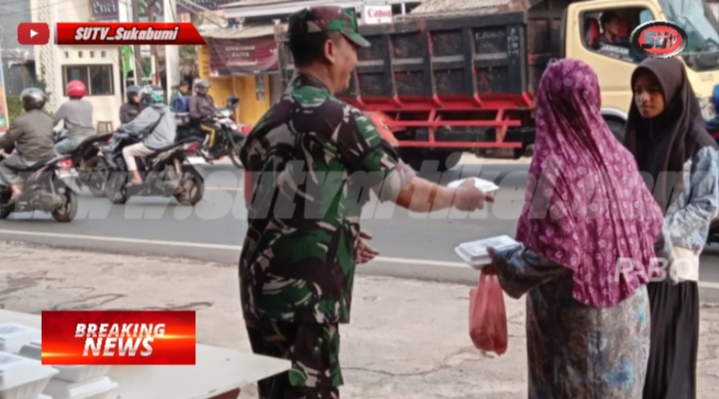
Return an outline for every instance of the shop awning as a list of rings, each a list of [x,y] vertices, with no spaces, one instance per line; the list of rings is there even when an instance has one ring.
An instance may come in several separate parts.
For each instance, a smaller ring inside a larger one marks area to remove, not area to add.
[[[250,27],[243,29],[219,29],[211,31],[201,32],[209,47],[210,59],[210,76],[238,76],[274,73],[278,71],[278,63],[274,33],[275,26],[267,25],[263,26]]]

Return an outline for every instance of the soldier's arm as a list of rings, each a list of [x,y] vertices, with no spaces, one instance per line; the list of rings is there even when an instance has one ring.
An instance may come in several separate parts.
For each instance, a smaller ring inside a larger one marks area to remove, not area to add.
[[[440,210],[451,207],[457,190],[438,185],[418,176],[413,169],[400,160],[393,148],[382,138],[374,123],[357,109],[351,108],[349,116],[340,126],[337,133],[337,143],[339,151],[350,173],[363,173],[364,186],[371,186],[382,202],[391,201],[404,208],[417,212],[426,212]]]

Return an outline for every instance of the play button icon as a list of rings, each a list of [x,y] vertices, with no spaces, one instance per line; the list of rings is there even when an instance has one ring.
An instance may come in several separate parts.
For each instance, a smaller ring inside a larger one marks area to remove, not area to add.
[[[17,36],[18,42],[22,45],[44,45],[49,43],[50,34],[49,31],[49,25],[45,23],[36,23],[25,22],[18,24]]]

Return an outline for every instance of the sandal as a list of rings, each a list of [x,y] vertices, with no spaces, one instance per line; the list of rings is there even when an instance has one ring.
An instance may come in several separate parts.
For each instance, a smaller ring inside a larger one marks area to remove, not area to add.
[[[129,182],[125,185],[125,188],[130,188],[138,186],[140,186],[144,183],[142,181],[138,182],[131,182],[133,181]]]

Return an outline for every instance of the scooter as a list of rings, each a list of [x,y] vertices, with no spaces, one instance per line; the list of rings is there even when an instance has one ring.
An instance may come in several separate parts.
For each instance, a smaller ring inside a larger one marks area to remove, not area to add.
[[[85,186],[89,189],[94,196],[102,198],[105,194],[105,183],[107,180],[108,170],[108,166],[101,154],[99,150],[101,145],[107,144],[113,133],[98,135],[93,135],[83,141],[70,155],[73,167],[77,170],[78,174],[76,181],[78,188]],[[58,143],[66,138],[64,132],[55,132],[55,143]]]
[[[78,194],[66,180],[77,177],[77,172],[73,167],[71,159],[66,155],[40,161],[21,171],[21,175],[29,174],[26,179],[23,175],[22,194],[11,204],[12,192],[7,181],[0,181],[0,219],[7,219],[12,213],[40,211],[51,214],[54,219],[58,222],[64,223],[72,221],[78,212]],[[0,152],[0,161],[5,160],[5,155]]]
[[[206,140],[207,134],[199,128],[197,123],[190,120],[188,113],[176,113],[177,127],[177,136],[178,140],[182,140],[192,137],[198,137],[203,139],[203,151],[200,152],[207,162],[212,162],[228,156],[236,167],[243,168],[240,158],[240,151],[246,137],[239,129],[238,125],[233,119],[234,111],[239,103],[239,97],[232,95],[227,98],[225,108],[218,109],[214,116],[215,123],[219,128],[215,136],[215,141],[210,149],[208,140]]]
[[[197,138],[186,139],[156,151],[150,155],[137,160],[138,171],[143,175],[143,184],[127,188],[126,184],[129,180],[129,173],[122,153],[122,149],[139,141],[135,135],[122,132],[115,132],[109,145],[101,147],[101,151],[108,166],[109,173],[105,187],[105,196],[115,204],[123,204],[132,196],[155,196],[174,197],[180,204],[193,206],[201,200],[204,194],[204,179],[194,165],[207,164],[202,157],[190,156],[198,150],[201,139]]]

